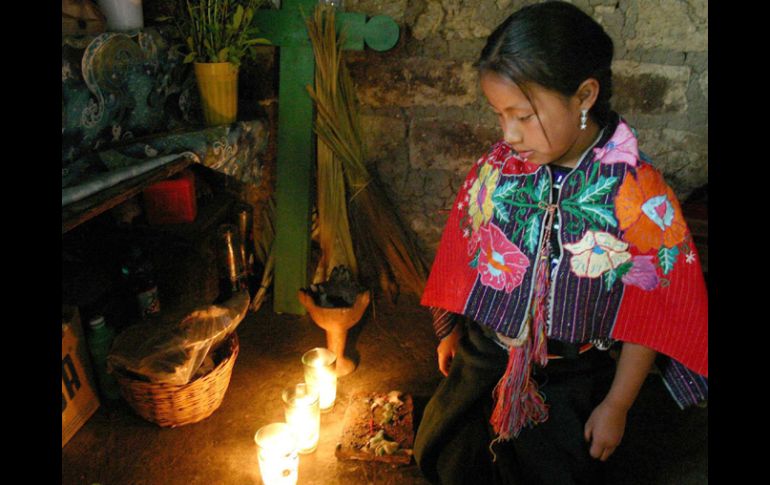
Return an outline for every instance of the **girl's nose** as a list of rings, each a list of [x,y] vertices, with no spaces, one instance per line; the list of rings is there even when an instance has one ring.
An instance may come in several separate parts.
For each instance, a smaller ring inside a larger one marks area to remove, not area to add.
[[[505,142],[512,145],[518,145],[522,140],[521,134],[520,130],[516,127],[514,123],[506,121],[502,121],[502,128]]]

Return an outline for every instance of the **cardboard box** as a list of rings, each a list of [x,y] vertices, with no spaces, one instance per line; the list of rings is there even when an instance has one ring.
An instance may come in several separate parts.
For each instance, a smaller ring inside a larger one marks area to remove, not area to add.
[[[64,307],[62,313],[62,448],[69,440],[95,412],[100,404],[98,397],[95,391],[94,377],[91,371],[89,357],[77,308],[71,307]]]

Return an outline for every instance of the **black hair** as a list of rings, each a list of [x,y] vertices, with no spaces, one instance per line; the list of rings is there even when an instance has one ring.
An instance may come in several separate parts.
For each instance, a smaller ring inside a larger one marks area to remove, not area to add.
[[[490,35],[475,66],[482,72],[493,72],[511,80],[529,97],[526,87],[526,83],[534,83],[568,97],[574,95],[582,82],[589,78],[597,79],[600,87],[597,99],[589,113],[600,127],[608,123],[611,111],[610,100],[612,93],[611,66],[613,54],[613,42],[601,26],[588,15],[572,4],[556,1],[526,6],[512,14]]]

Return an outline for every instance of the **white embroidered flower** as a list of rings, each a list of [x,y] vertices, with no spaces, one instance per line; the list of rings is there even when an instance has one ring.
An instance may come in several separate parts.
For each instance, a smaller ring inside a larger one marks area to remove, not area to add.
[[[588,230],[580,241],[572,244],[565,244],[564,248],[573,254],[570,262],[573,273],[580,277],[596,278],[609,271],[614,269],[632,258],[631,254],[626,251],[628,244],[617,239],[609,233]]]
[[[458,210],[462,210],[464,206],[463,202],[462,201],[457,204],[457,208]]]
[[[695,253],[693,252],[689,252],[686,256],[686,263],[691,264],[695,262]]]

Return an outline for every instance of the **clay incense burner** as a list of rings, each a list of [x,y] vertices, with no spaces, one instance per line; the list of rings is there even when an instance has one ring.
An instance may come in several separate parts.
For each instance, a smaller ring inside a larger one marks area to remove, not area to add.
[[[355,363],[344,355],[348,330],[354,326],[360,320],[370,301],[370,291],[368,290],[357,293],[352,306],[348,307],[326,307],[318,305],[310,291],[306,289],[300,289],[298,293],[299,301],[307,310],[312,320],[326,332],[327,348],[336,354],[337,358],[336,367],[338,377],[344,376],[352,372],[356,367]]]

